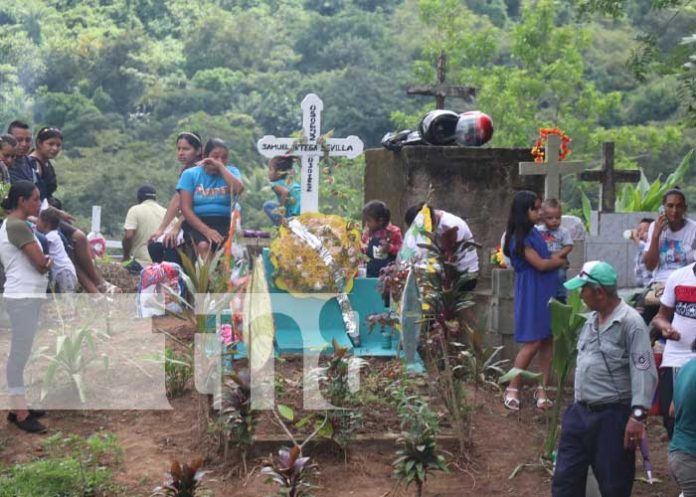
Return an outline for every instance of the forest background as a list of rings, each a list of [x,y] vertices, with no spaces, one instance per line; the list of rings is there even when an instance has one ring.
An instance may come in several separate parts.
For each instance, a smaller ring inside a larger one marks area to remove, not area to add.
[[[687,0],[582,0],[555,2],[548,0],[88,0],[25,0],[0,3],[0,126],[16,119],[62,128],[66,149],[56,161],[60,187],[57,195],[86,228],[92,204],[102,206],[104,233],[112,237],[120,236],[122,223],[139,185],[149,181],[157,187],[161,204],[173,193],[178,169],[174,139],[179,130],[195,130],[208,137],[221,137],[231,145],[231,161],[242,170],[248,188],[242,200],[245,227],[258,228],[268,224],[260,205],[274,196],[268,185],[264,159],[255,151],[256,140],[266,134],[289,136],[301,127],[300,102],[305,94],[315,92],[324,100],[323,131],[334,130],[335,136],[359,135],[368,146],[377,146],[385,132],[413,127],[434,104],[434,98],[405,96],[408,84],[435,82],[436,56],[443,50],[448,56],[448,82],[476,85],[479,94],[474,104],[448,100],[447,107],[457,111],[477,109],[492,115],[496,130],[489,147],[531,147],[541,126],[558,126],[572,137],[572,158],[601,164],[601,141],[615,140],[619,167],[641,167],[650,180],[673,171],[687,150],[696,146],[696,73],[688,58],[696,52],[696,8]],[[322,187],[321,210],[359,218],[362,200],[364,160],[337,162]],[[579,185],[571,178],[564,185],[564,200],[572,209],[580,206],[579,186],[586,190],[596,209],[597,185]],[[696,205],[695,169],[682,185],[692,205]]]

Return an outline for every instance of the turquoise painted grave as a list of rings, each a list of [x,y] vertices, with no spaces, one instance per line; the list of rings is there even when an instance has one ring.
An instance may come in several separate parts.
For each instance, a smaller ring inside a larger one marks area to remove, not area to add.
[[[300,353],[304,351],[322,352],[330,348],[333,338],[341,346],[350,348],[355,356],[396,356],[399,336],[394,337],[391,347],[387,349],[383,348],[383,339],[380,331],[376,326],[371,333],[368,328],[367,317],[371,314],[384,312],[388,310],[385,306],[381,295],[378,290],[378,278],[356,278],[349,299],[354,312],[357,313],[360,336],[360,346],[354,347],[346,334],[339,306],[335,297],[327,298],[298,298],[276,287],[272,280],[274,269],[270,262],[268,249],[263,249],[263,256],[273,308],[273,313],[276,331],[276,348],[279,353]]]

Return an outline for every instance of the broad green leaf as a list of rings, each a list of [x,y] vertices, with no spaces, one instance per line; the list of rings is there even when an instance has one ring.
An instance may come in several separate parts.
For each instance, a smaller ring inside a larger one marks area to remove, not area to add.
[[[79,394],[80,400],[83,404],[86,402],[86,392],[84,384],[82,375],[79,373],[74,373],[72,377]]]
[[[284,418],[292,422],[294,419],[294,413],[293,409],[288,406],[283,404],[279,404],[277,407],[279,414]]]
[[[540,383],[543,381],[543,373],[537,373],[522,369],[518,368],[511,368],[508,372],[499,378],[498,383],[500,384],[504,384],[508,383],[518,376],[528,380]]]

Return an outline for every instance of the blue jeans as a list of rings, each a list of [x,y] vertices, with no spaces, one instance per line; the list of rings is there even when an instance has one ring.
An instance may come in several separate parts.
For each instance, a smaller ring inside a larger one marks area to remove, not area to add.
[[[279,203],[274,201],[266,201],[263,205],[263,209],[266,214],[270,219],[275,226],[280,225],[283,216],[276,211],[279,207]]]
[[[600,491],[603,496],[621,497],[630,497],[635,473],[635,451],[623,449],[625,427],[630,414],[630,406],[621,404],[612,404],[593,409],[576,402],[569,407],[563,417],[556,466],[552,482],[552,497],[584,497],[588,470],[591,466],[598,482]]]

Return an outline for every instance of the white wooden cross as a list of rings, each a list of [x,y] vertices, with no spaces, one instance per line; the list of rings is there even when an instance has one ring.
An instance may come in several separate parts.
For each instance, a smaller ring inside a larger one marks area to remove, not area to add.
[[[580,173],[588,168],[585,164],[579,161],[560,161],[559,156],[561,140],[559,136],[555,134],[548,134],[545,150],[545,162],[541,163],[531,162],[519,162],[519,175],[545,175],[545,186],[544,199],[554,198],[560,201],[561,187],[561,177],[563,174],[576,173]]]
[[[301,157],[301,212],[319,212],[319,163],[324,154],[324,148],[319,142],[321,125],[321,113],[323,109],[323,101],[314,93],[305,96],[301,104],[303,115],[303,134],[305,139],[301,144],[298,140],[291,138],[277,138],[271,135],[264,136],[257,143],[257,151],[265,157],[270,158],[282,155],[292,155]],[[325,147],[328,147],[328,155],[334,157],[346,157],[354,159],[363,153],[363,142],[356,136],[351,135],[346,138],[330,138],[326,140]]]

